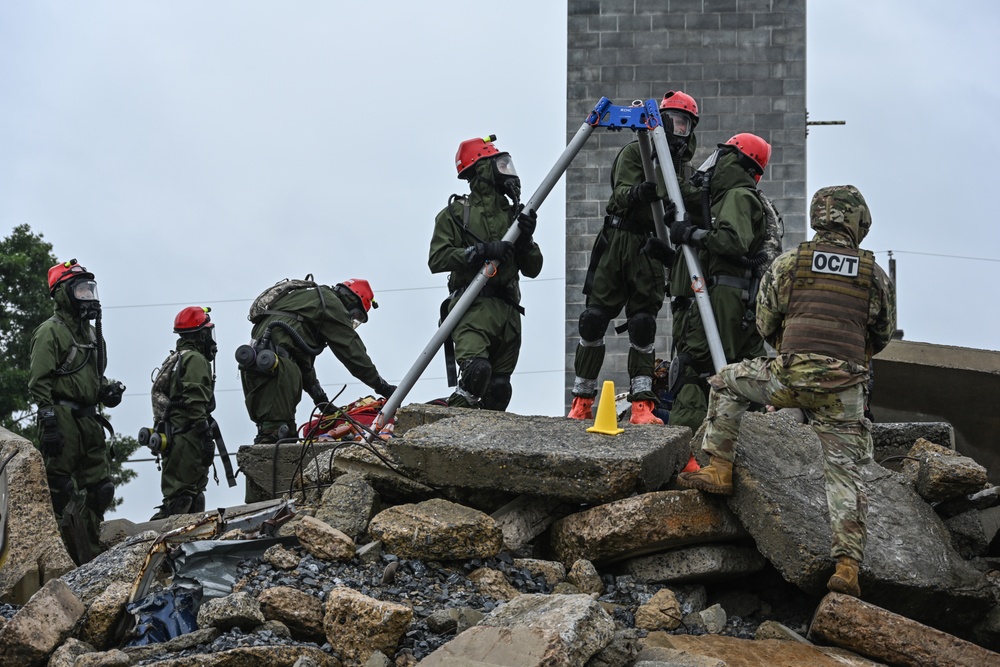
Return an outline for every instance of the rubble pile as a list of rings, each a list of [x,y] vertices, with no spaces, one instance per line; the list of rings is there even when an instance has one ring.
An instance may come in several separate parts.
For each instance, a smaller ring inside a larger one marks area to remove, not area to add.
[[[875,425],[876,460],[863,469],[869,493],[869,543],[861,573],[862,600],[827,593],[824,584],[832,570],[820,446],[811,430],[782,414],[748,414],[740,434],[733,497],[724,499],[674,487],[673,476],[688,460],[691,435],[688,429],[629,425],[619,437],[590,434],[570,420],[412,405],[398,413],[397,436],[374,447],[319,442],[309,448],[242,447],[238,457],[251,496],[277,498],[218,515],[189,515],[135,526],[120,520],[104,526],[108,550],[83,567],[49,576],[23,562],[4,562],[0,569],[21,573],[0,594],[0,664],[82,667],[97,665],[232,667],[531,665],[606,667],[650,667],[706,665],[1000,665],[1000,537],[1000,488],[988,485],[984,468],[947,446],[953,439],[946,424]],[[138,601],[165,600],[176,618],[190,596],[189,627],[152,641],[133,627]],[[0,450],[16,446],[26,460],[37,453],[13,436],[0,433]]]

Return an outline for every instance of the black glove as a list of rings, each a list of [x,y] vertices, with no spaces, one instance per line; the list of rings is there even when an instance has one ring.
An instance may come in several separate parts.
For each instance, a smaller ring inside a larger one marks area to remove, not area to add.
[[[318,382],[305,390],[312,399],[315,405],[318,406],[329,403],[327,395]]]
[[[514,250],[513,243],[505,241],[490,241],[492,242],[478,243],[466,249],[466,254],[469,259],[469,263],[476,264],[481,263],[487,260],[497,260],[503,263],[507,263],[512,259]]]
[[[669,227],[675,220],[677,211],[677,207],[671,199],[668,198],[663,201],[664,209],[664,215],[663,219],[666,226]]]
[[[55,457],[62,453],[63,445],[63,441],[60,433],[58,429],[58,424],[54,408],[50,406],[39,409],[38,416],[40,431],[40,443],[42,453],[47,457]]]
[[[537,225],[537,213],[534,209],[530,209],[526,214],[523,210],[523,205],[517,216],[517,223],[520,230],[520,235],[517,240],[518,245],[526,245],[531,243],[533,234]]]
[[[675,246],[683,244],[692,245],[698,245],[693,242],[693,236],[697,228],[691,221],[689,217],[685,216],[682,220],[673,222],[670,226],[669,231],[669,236],[670,240]]]
[[[201,437],[201,465],[205,467],[211,466],[213,462],[215,453],[215,443],[211,424],[207,419],[196,427],[198,433]]]
[[[107,407],[112,408],[116,407],[121,403],[123,394],[126,389],[125,385],[121,382],[116,380],[109,380],[100,389],[98,397],[98,401]]]
[[[675,251],[664,241],[655,236],[650,236],[639,250],[639,254],[647,256],[655,260],[659,261],[667,267],[671,266],[675,256]]]
[[[372,387],[376,393],[387,399],[390,398],[397,388],[395,385],[391,385],[380,376],[376,382]]]
[[[631,186],[628,195],[628,202],[630,206],[641,204],[648,204],[652,203],[658,199],[656,189],[656,184],[652,182],[648,181]]]

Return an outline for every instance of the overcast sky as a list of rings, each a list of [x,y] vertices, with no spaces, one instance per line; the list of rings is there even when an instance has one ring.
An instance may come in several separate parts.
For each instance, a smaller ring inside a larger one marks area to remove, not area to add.
[[[245,413],[233,351],[250,337],[246,312],[253,297],[279,279],[312,273],[323,284],[356,277],[369,279],[381,306],[360,331],[383,377],[398,383],[435,332],[446,277],[430,275],[425,262],[434,217],[452,193],[465,192],[452,166],[456,148],[463,139],[495,133],[501,150],[510,151],[528,196],[565,148],[566,2],[340,2],[52,2],[0,3],[0,236],[23,222],[46,237],[60,261],[75,257],[98,277],[109,356],[108,374],[129,386],[122,405],[110,412],[117,430],[133,435],[150,421],[150,373],[173,347],[172,317],[186,305],[211,305],[219,339],[217,416],[231,450],[251,441],[255,430]],[[842,0],[809,3],[807,104],[811,120],[845,120],[845,127],[812,127],[808,143],[808,194],[825,185],[851,183],[861,188],[873,211],[874,227],[866,243],[885,267],[891,249],[897,258],[900,324],[909,340],[996,349],[995,284],[1000,277],[1000,235],[988,199],[995,188],[990,159],[1000,151],[997,119],[1000,7],[991,1]],[[527,314],[511,412],[558,416],[563,404],[564,187],[561,181],[539,209],[538,241],[546,258],[540,278],[521,282]],[[140,462],[117,516],[145,521],[160,500],[155,466]],[[346,384],[340,404],[369,393],[327,351],[317,362],[319,377],[332,397]],[[405,402],[448,395],[439,354]],[[243,489],[230,490],[209,485],[209,507],[239,503]],[[298,419],[309,415],[306,396]]]

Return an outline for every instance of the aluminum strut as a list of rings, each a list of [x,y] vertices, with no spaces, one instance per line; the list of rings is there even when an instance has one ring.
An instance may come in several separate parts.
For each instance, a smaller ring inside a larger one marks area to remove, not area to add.
[[[488,280],[496,274],[499,261],[491,260],[484,263],[483,267],[437,330],[376,417],[373,429],[375,433],[391,421],[396,411],[444,342],[450,335]],[[602,97],[543,180],[538,188],[524,204],[524,211],[537,210],[580,150],[595,128],[600,126],[600,120],[612,102]],[[520,227],[513,223],[502,240],[514,243],[520,234]]]
[[[681,244],[681,250],[690,273],[691,285],[704,327],[715,372],[719,372],[727,363],[708,293],[705,277],[696,253],[688,244]],[[656,101],[651,99],[645,102],[645,113],[649,124],[648,134],[644,131],[638,131],[638,139],[643,160],[646,178],[655,182],[655,169],[651,158],[648,171],[646,165],[645,155],[650,153],[649,143],[650,137],[658,155],[671,156]],[[672,158],[665,161],[657,160],[668,196],[676,208],[676,220],[682,220],[686,213]],[[663,214],[656,218],[654,208],[654,220],[661,220],[657,228],[657,235],[666,234],[662,220]]]

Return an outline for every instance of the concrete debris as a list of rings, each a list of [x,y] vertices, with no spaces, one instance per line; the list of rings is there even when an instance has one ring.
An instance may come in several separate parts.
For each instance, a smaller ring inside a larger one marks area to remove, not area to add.
[[[809,637],[837,645],[860,654],[896,665],[919,667],[949,666],[992,667],[1000,666],[1000,655],[855,598],[830,592],[821,602],[813,619],[809,633]]]
[[[0,604],[0,665],[13,654],[21,665],[152,665],[156,667],[396,667],[495,664],[583,667],[635,667],[806,664],[822,667],[911,664],[881,655],[889,635],[905,638],[919,665],[974,656],[977,665],[995,664],[1000,643],[1000,489],[987,486],[972,461],[930,441],[952,444],[948,424],[880,425],[875,428],[876,451],[912,453],[918,461],[899,459],[863,467],[869,499],[869,542],[860,577],[864,601],[823,594],[833,565],[819,445],[811,429],[782,414],[748,414],[742,423],[731,499],[672,488],[671,480],[690,452],[690,430],[645,426],[614,437],[591,437],[577,421],[413,405],[400,410],[397,437],[369,448],[358,442],[334,452],[331,444],[241,447],[253,505],[141,524],[120,521],[104,524],[106,551],[89,564],[66,573],[24,606]],[[131,619],[124,606],[141,591],[171,591],[197,591],[197,629],[159,643],[120,648]],[[215,591],[208,556],[234,552],[224,590]],[[926,649],[910,633],[937,633]],[[815,646],[802,636],[807,633],[837,646]]]

